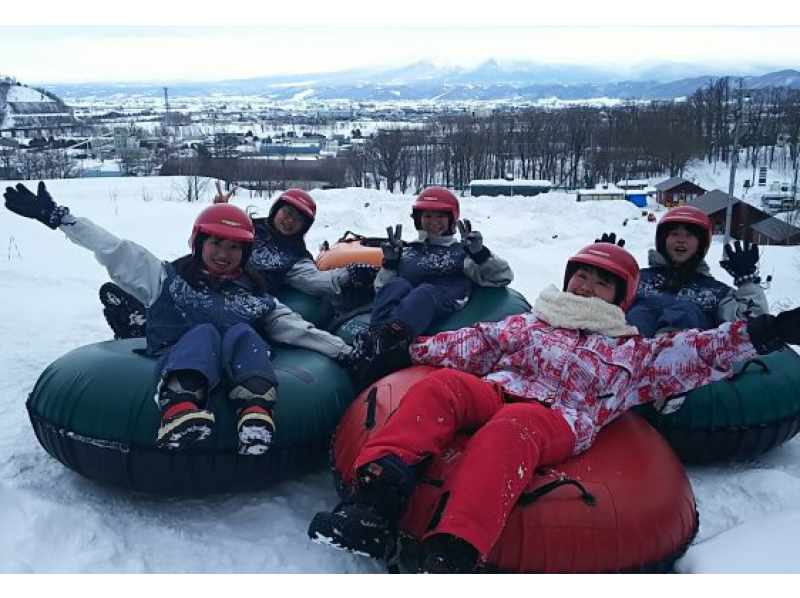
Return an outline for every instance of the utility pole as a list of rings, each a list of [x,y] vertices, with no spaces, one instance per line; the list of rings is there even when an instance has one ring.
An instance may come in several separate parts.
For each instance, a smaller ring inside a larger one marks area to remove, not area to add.
[[[726,245],[730,242],[733,211],[734,191],[736,172],[738,161],[739,148],[738,146],[740,127],[742,116],[744,98],[743,95],[743,80],[740,78],[738,82],[736,105],[734,112],[734,124],[730,174],[728,194],[729,194],[726,211],[726,216],[724,238],[724,245]],[[724,253],[724,246],[723,247],[723,259],[726,257]]]

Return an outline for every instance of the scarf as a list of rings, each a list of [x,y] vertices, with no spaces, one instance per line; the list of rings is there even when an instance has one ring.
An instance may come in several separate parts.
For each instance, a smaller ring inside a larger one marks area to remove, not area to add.
[[[636,327],[628,325],[625,320],[625,314],[619,307],[595,297],[588,298],[560,291],[553,284],[542,291],[536,301],[534,311],[538,317],[554,327],[583,331],[613,337],[639,335]]]
[[[225,281],[235,281],[242,275],[242,271],[239,267],[237,269],[229,273],[220,273],[204,268],[203,273],[211,286],[218,289]]]

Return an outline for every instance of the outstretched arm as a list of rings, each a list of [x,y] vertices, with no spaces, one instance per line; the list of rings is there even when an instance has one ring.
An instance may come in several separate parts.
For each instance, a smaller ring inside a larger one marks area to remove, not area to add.
[[[39,182],[36,196],[23,185],[19,184],[14,188],[8,187],[4,195],[6,208],[21,216],[34,219],[53,229],[59,228],[72,242],[93,252],[99,263],[105,267],[113,280],[121,287],[149,307],[159,295],[165,274],[162,262],[146,249],[131,241],[121,239],[86,218],[79,218],[72,215],[67,207],[57,205],[46,188],[45,183]]]

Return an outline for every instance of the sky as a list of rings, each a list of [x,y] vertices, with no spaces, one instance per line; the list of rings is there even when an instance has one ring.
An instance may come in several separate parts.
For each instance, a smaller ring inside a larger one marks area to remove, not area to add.
[[[397,4],[352,0],[335,3],[313,0],[296,3],[266,3],[255,0],[230,0],[222,11],[219,4],[201,0],[184,9],[154,0],[137,1],[135,13],[112,3],[84,0],[68,3],[44,0],[33,14],[24,2],[4,6],[0,37],[0,73],[31,84],[95,81],[158,81],[235,79],[280,74],[322,73],[357,68],[405,65],[423,59],[442,65],[473,66],[489,58],[557,64],[601,66],[634,76],[638,69],[664,61],[703,65],[739,74],[759,74],[781,68],[800,68],[800,10],[791,2],[772,4],[770,14],[761,14],[751,1],[737,0],[725,3],[725,10],[702,6],[694,0],[672,0],[669,14],[642,1],[620,0],[599,3],[588,0],[572,1],[568,12],[558,6],[515,0],[504,2],[499,10],[486,3],[436,4],[423,0],[410,0]]]
[[[67,469],[41,449],[25,411],[25,398],[46,366],[75,347],[111,339],[96,293],[108,276],[91,254],[35,221],[23,219],[0,207],[0,339],[0,573],[382,573],[379,563],[311,543],[305,532],[315,512],[333,507],[337,501],[331,476],[326,469],[277,484],[261,492],[184,498],[137,495],[99,485]],[[682,573],[800,572],[800,436],[748,462],[687,468],[700,512],[700,534],[676,567]],[[641,264],[653,242],[655,225],[628,201],[576,203],[574,194],[556,192],[537,197],[501,199],[463,197],[462,212],[483,235],[488,247],[509,261],[516,275],[512,286],[532,302],[543,287],[561,281],[567,258],[603,231],[617,231]],[[191,223],[202,206],[175,201],[183,182],[179,177],[63,180],[47,182],[55,201],[170,260],[184,254]],[[347,230],[378,237],[393,223],[408,224],[412,196],[365,189],[313,190],[319,215],[307,238],[309,248],[336,239]],[[665,576],[657,582],[641,577],[569,579],[570,589],[599,593],[597,584],[610,583],[615,596],[627,596],[631,585],[651,596],[682,583],[694,596],[709,592],[734,596],[748,588],[751,595],[782,595],[777,589],[766,589],[777,579],[759,576],[757,589],[744,577],[713,577],[713,588],[706,588],[704,577]],[[800,305],[799,248],[764,247],[760,272],[774,276],[767,295],[773,309]],[[204,595],[212,587],[215,595],[279,595],[288,591],[278,579],[202,578],[200,591],[187,593],[183,577],[176,591],[183,595]],[[727,188],[727,170],[703,168],[689,172],[704,188]],[[396,578],[389,584],[370,579],[370,591],[393,597],[411,581]],[[512,575],[475,580],[482,595],[515,582]],[[240,192],[233,203],[267,212],[269,203]],[[95,581],[71,577],[60,582],[86,597]],[[536,589],[563,593],[563,578],[536,578]],[[329,596],[340,581],[328,578],[315,594]],[[175,580],[158,578],[151,595],[172,595],[163,588]],[[425,596],[453,590],[452,582],[433,592],[436,580],[427,580]],[[714,258],[709,265],[717,279],[731,281]],[[710,255],[721,256],[721,238],[715,236]],[[737,195],[750,172],[738,170]],[[126,591],[145,576],[125,578]],[[353,596],[353,579],[342,581],[348,596]],[[233,583],[244,583],[240,593],[229,590]],[[114,578],[110,588],[122,589]]]

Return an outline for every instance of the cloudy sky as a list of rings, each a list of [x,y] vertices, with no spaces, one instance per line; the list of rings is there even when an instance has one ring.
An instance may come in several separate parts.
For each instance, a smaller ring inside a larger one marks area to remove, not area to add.
[[[25,83],[100,81],[144,81],[234,79],[276,74],[318,73],[372,66],[397,66],[424,59],[440,64],[470,66],[490,58],[557,64],[602,66],[633,74],[641,67],[668,61],[725,69],[727,74],[760,73],[781,68],[800,68],[800,24],[794,2],[787,2],[785,8],[762,15],[751,1],[735,0],[723,4],[724,9],[701,7],[699,0],[670,0],[671,13],[647,13],[646,3],[639,0],[575,0],[546,7],[528,0],[505,0],[501,3],[467,1],[436,3],[432,0],[341,0],[337,2],[314,0],[275,3],[256,0],[194,1],[185,9],[169,7],[163,0],[138,0],[134,3],[114,4],[97,0],[43,1],[32,14],[29,2],[4,7],[0,36],[0,75],[12,76]]]

